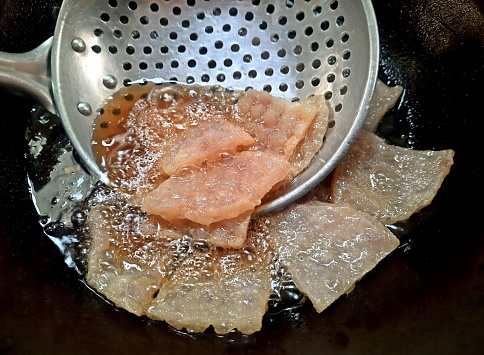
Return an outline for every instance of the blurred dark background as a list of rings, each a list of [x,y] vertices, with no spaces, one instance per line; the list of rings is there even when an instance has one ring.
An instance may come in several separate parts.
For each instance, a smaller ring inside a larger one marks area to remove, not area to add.
[[[387,117],[392,135],[416,149],[455,149],[455,163],[433,203],[411,218],[400,248],[363,279],[348,297],[343,297],[321,314],[315,313],[310,305],[265,319],[263,330],[251,336],[232,335],[220,337],[210,332],[199,335],[179,334],[162,323],[148,321],[115,309],[91,292],[65,264],[56,246],[44,235],[28,190],[25,162],[25,132],[33,104],[31,100],[11,95],[0,89],[0,191],[0,354],[66,354],[197,353],[202,349],[207,353],[230,354],[457,354],[482,354],[484,314],[484,234],[481,221],[484,183],[483,164],[484,142],[482,102],[484,95],[484,2],[476,0],[373,0],[381,41],[380,77],[389,83],[402,85],[405,89],[402,101]],[[56,13],[62,1],[44,0],[0,0],[0,52],[23,52],[34,48],[53,34]]]

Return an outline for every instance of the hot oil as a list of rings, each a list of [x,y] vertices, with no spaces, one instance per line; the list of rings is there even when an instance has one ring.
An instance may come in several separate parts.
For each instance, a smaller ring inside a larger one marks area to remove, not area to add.
[[[93,150],[96,161],[102,168],[106,167],[104,157],[108,156],[113,150],[113,140],[116,135],[127,133],[124,125],[128,118],[130,112],[133,108],[136,102],[141,98],[147,97],[152,88],[156,84],[149,83],[145,85],[131,85],[120,90],[107,100],[104,106],[99,110],[99,114],[94,122],[93,133]]]
[[[123,139],[137,133],[133,128],[133,123],[129,121],[136,105],[144,105],[143,101],[157,102],[157,108],[164,117],[152,117],[162,120],[166,135],[170,136],[193,125],[216,118],[234,122],[238,119],[237,112],[233,108],[239,97],[239,93],[219,87],[194,85],[168,84],[166,90],[161,90],[159,95],[153,97],[149,95],[156,86],[153,82],[146,85],[133,85],[122,89],[109,98],[101,110],[94,124],[93,139],[93,148],[98,164],[109,173],[112,180],[117,179],[111,168],[109,156],[118,153],[123,143],[125,151],[127,140],[121,143],[119,139]],[[115,204],[100,211],[105,217],[104,227],[107,233],[114,233],[110,240],[117,245],[119,255],[132,255],[134,250],[143,250],[143,244],[149,241],[153,243],[150,236],[154,231],[135,232],[138,225],[151,226],[151,223],[141,222],[145,218],[139,209],[132,207],[128,208],[128,202],[114,199],[110,202]],[[274,260],[272,278],[272,291],[269,303],[272,313],[297,306],[304,300],[298,291],[289,274]],[[204,240],[189,240],[189,250],[198,250],[196,254],[209,255],[211,249]],[[170,266],[174,267],[187,258],[192,258],[179,251],[177,246],[177,252],[166,250],[169,254],[174,253]],[[241,253],[242,263],[249,264],[255,262],[257,253],[246,248]],[[212,272],[208,264],[198,270],[196,266],[191,272],[205,279],[211,277]],[[97,203],[102,203],[103,195],[109,200],[110,192],[102,188],[97,190]],[[143,259],[125,261],[135,266],[148,263],[151,256],[147,255]],[[127,214],[138,221],[137,226],[125,219]],[[199,244],[204,245],[206,250],[201,251],[196,248]],[[117,154],[117,156],[126,158],[126,154]],[[126,167],[126,160],[119,164]],[[134,150],[135,142],[129,149]],[[171,270],[165,270],[167,276]],[[122,235],[131,236],[123,239]],[[160,250],[167,248],[160,245]]]
[[[153,121],[158,120],[163,123],[164,135],[173,135],[172,131],[183,130],[190,126],[196,125],[203,121],[218,120],[222,119],[233,122],[237,121],[236,112],[232,108],[233,104],[237,102],[237,95],[234,91],[221,89],[221,87],[215,86],[186,85],[182,84],[165,84],[159,85],[149,82],[145,84],[136,84],[123,88],[110,97],[99,111],[99,116],[94,120],[93,135],[93,150],[98,163],[105,167],[105,158],[117,147],[113,140],[116,136],[128,133],[128,129],[133,129],[129,126],[128,118],[139,99],[147,99],[152,89],[158,86],[166,88],[161,90],[150,101],[156,106],[158,117],[152,116]],[[152,105],[148,104],[141,107],[150,110]],[[157,128],[157,122],[152,122],[153,126]],[[141,135],[141,131],[132,133]],[[134,115],[141,115],[139,112]]]
[[[203,122],[237,121],[237,111],[234,104],[238,101],[238,93],[218,86],[191,85],[175,83],[156,84],[149,82],[145,85],[137,84],[121,89],[106,101],[94,123],[93,136],[93,152],[98,164],[107,175],[112,185],[131,195],[145,193],[154,188],[166,178],[160,170],[158,164],[166,151],[165,146],[170,139],[180,137],[186,130]]]
[[[54,169],[38,164],[33,167],[34,170],[45,170],[50,180],[43,189],[34,189],[33,194],[43,221],[44,230],[60,249],[69,265],[83,272],[91,245],[90,233],[86,220],[92,217],[89,204],[83,203],[84,199],[91,200],[95,194],[107,188],[103,186],[94,186],[96,182],[91,181],[73,159],[63,159],[63,164],[57,163],[59,167]],[[149,252],[149,248],[143,248],[148,240],[152,242],[162,242],[162,238],[154,238],[158,225],[154,223],[142,223],[146,216],[138,208],[129,206],[122,198],[112,201],[116,208],[106,208],[101,211],[105,233],[113,233],[113,227],[119,238],[111,238],[110,242],[116,243],[119,248],[120,255],[135,255],[127,260],[126,267],[142,266],[155,260],[157,255]],[[139,99],[146,99],[155,85],[134,85],[124,88],[112,96],[105,104],[95,122],[93,147],[100,162],[118,148],[113,143],[114,136],[127,136],[129,125],[129,114]],[[280,312],[300,306],[306,298],[300,293],[288,272],[275,256],[271,266],[272,290],[269,301],[268,315],[272,316]],[[210,111],[202,103],[201,93],[210,97],[220,104],[235,103],[236,95],[226,91],[217,91],[210,87],[192,91],[196,87],[192,87],[180,95],[170,95],[159,98],[158,103],[161,110],[167,110],[174,102],[183,103],[191,102],[193,106],[187,105],[192,109],[193,117],[183,124],[196,124],[206,118],[205,114]],[[159,246],[159,250],[176,247],[171,264],[174,270],[182,262],[194,261],[194,268],[189,270],[193,275],[202,277],[205,281],[214,275],[209,262],[204,268],[197,269],[198,262],[210,254],[210,246],[202,240],[187,240],[186,235],[180,239],[174,233],[172,242]],[[257,262],[256,249],[245,249],[241,255],[242,262],[249,265]],[[58,186],[65,186],[67,181],[71,181],[72,190],[62,194]],[[165,122],[178,123],[175,109]],[[54,204],[64,209],[56,215],[51,212]],[[66,157],[72,158],[72,150],[66,149],[62,154]],[[83,193],[79,195],[79,181],[85,181]],[[187,127],[173,124],[173,131]],[[140,231],[134,230],[141,225],[145,225],[146,230]],[[100,194],[96,203],[106,202]],[[250,233],[264,232],[251,229]],[[49,139],[47,145],[56,143]],[[171,269],[165,269],[166,275],[170,273]],[[189,253],[196,253],[199,260]],[[36,138],[38,130],[31,135]],[[45,200],[44,205],[38,203]],[[122,236],[132,236],[127,239]]]

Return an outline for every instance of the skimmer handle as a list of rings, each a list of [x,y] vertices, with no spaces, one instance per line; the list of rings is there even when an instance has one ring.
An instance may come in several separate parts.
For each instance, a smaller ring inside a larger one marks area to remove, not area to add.
[[[26,96],[35,100],[53,114],[57,114],[52,93],[52,83],[50,65],[50,56],[53,38],[51,37],[35,49],[24,53],[10,53],[0,52],[0,85],[8,92],[21,96]]]

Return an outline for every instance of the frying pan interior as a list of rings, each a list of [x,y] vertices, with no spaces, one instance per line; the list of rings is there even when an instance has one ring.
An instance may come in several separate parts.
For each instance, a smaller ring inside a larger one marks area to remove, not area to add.
[[[478,158],[484,153],[481,118],[475,112],[483,95],[484,26],[483,5],[479,1],[461,0],[374,0],[381,42],[380,78],[391,84],[401,84],[405,89],[401,102],[386,117],[379,131],[394,142],[417,149],[454,149],[456,153],[454,166],[432,204],[410,219],[399,236],[402,246],[361,280],[354,291],[336,302],[321,314],[315,313],[310,305],[265,317],[262,331],[250,336],[232,334],[221,338],[209,331],[198,335],[187,335],[174,331],[161,322],[148,321],[114,308],[92,292],[79,280],[76,272],[67,267],[57,246],[43,233],[27,184],[28,165],[24,158],[27,144],[24,137],[33,109],[42,110],[33,101],[0,91],[0,126],[5,135],[0,144],[0,265],[0,353],[13,354],[44,353],[67,353],[74,354],[158,352],[193,354],[203,351],[216,354],[269,353],[279,354],[346,353],[392,354],[425,353],[452,354],[456,353],[481,354],[482,343],[484,278],[484,237],[480,219],[479,201],[484,197],[483,170]],[[24,2],[0,0],[0,51],[23,52],[33,48],[52,35],[55,9],[61,2],[52,0]],[[61,139],[62,131],[52,130],[52,139]]]

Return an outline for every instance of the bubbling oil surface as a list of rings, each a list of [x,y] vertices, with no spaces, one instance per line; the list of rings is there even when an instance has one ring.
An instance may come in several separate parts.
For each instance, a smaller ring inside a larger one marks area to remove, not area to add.
[[[89,203],[94,195],[107,188],[100,182],[95,180],[80,165],[75,152],[64,132],[59,118],[48,113],[40,105],[33,109],[26,136],[30,151],[28,163],[29,179],[33,200],[39,216],[39,221],[45,233],[55,244],[64,258],[66,264],[80,275],[81,280],[85,282],[87,267],[87,255],[92,242],[87,222],[90,217]],[[304,304],[305,298],[298,290],[287,271],[279,263],[275,256],[271,268],[271,293],[268,303],[268,316],[298,307]],[[116,125],[122,121],[123,111],[118,112],[106,111],[110,106],[114,111],[120,103],[124,104],[123,110],[128,110],[133,103],[151,90],[148,86],[132,86],[116,94],[104,108],[104,114],[99,116],[97,123],[110,122],[111,132],[116,132]],[[200,240],[190,241],[190,247],[202,253],[208,252],[211,246]],[[117,215],[113,216],[106,212],[105,219],[113,219],[119,223],[125,224],[124,216]],[[242,257],[244,263],[250,262],[254,256],[252,250],[247,250]],[[139,241],[130,242],[130,248],[140,247]],[[187,242],[186,238],[180,241],[180,252],[183,252],[183,243]],[[110,303],[106,298],[89,287],[94,292]],[[101,132],[107,133],[104,128]]]
[[[94,123],[92,145],[96,161],[113,185],[130,194],[134,194],[151,189],[165,179],[157,164],[163,154],[168,140],[180,136],[188,129],[203,122],[215,122],[226,121],[234,123],[239,119],[235,105],[241,92],[227,89],[218,86],[172,83],[157,84],[149,82],[143,85],[137,84],[121,89],[106,101]]]
[[[84,278],[87,265],[86,261],[90,246],[90,237],[86,222],[89,218],[89,210],[87,201],[100,186],[79,164],[75,152],[66,137],[58,118],[50,115],[38,106],[32,113],[32,117],[27,136],[30,148],[29,177],[33,199],[39,214],[39,221],[48,237],[55,243],[64,257],[67,265],[75,269]],[[113,136],[126,133],[125,123],[135,102],[148,95],[153,86],[149,85],[140,85],[123,89],[108,100],[97,120],[94,140],[101,144],[94,146],[101,156],[110,150],[109,140]],[[291,276],[279,262],[276,254],[271,267],[271,294],[268,300],[268,317],[303,305],[306,299],[299,291]],[[184,237],[176,247],[181,257],[191,248],[205,254],[210,249],[209,245],[200,240],[188,240]],[[252,249],[242,255],[243,263],[251,263],[254,257]],[[406,228],[397,224],[393,229],[398,229],[400,235],[405,234]],[[117,223],[125,223],[124,216],[116,215]],[[139,248],[142,244],[130,242],[128,246],[132,248]],[[105,219],[114,218],[106,211]],[[266,231],[251,230],[255,233]]]
[[[107,100],[104,106],[98,111],[98,115],[94,122],[93,133],[93,149],[97,163],[105,169],[106,167],[103,158],[111,152],[113,148],[113,144],[112,140],[115,135],[126,133],[126,129],[124,125],[128,117],[130,112],[138,100],[143,97],[147,97],[154,84],[150,83],[146,85],[132,85],[120,90]]]

